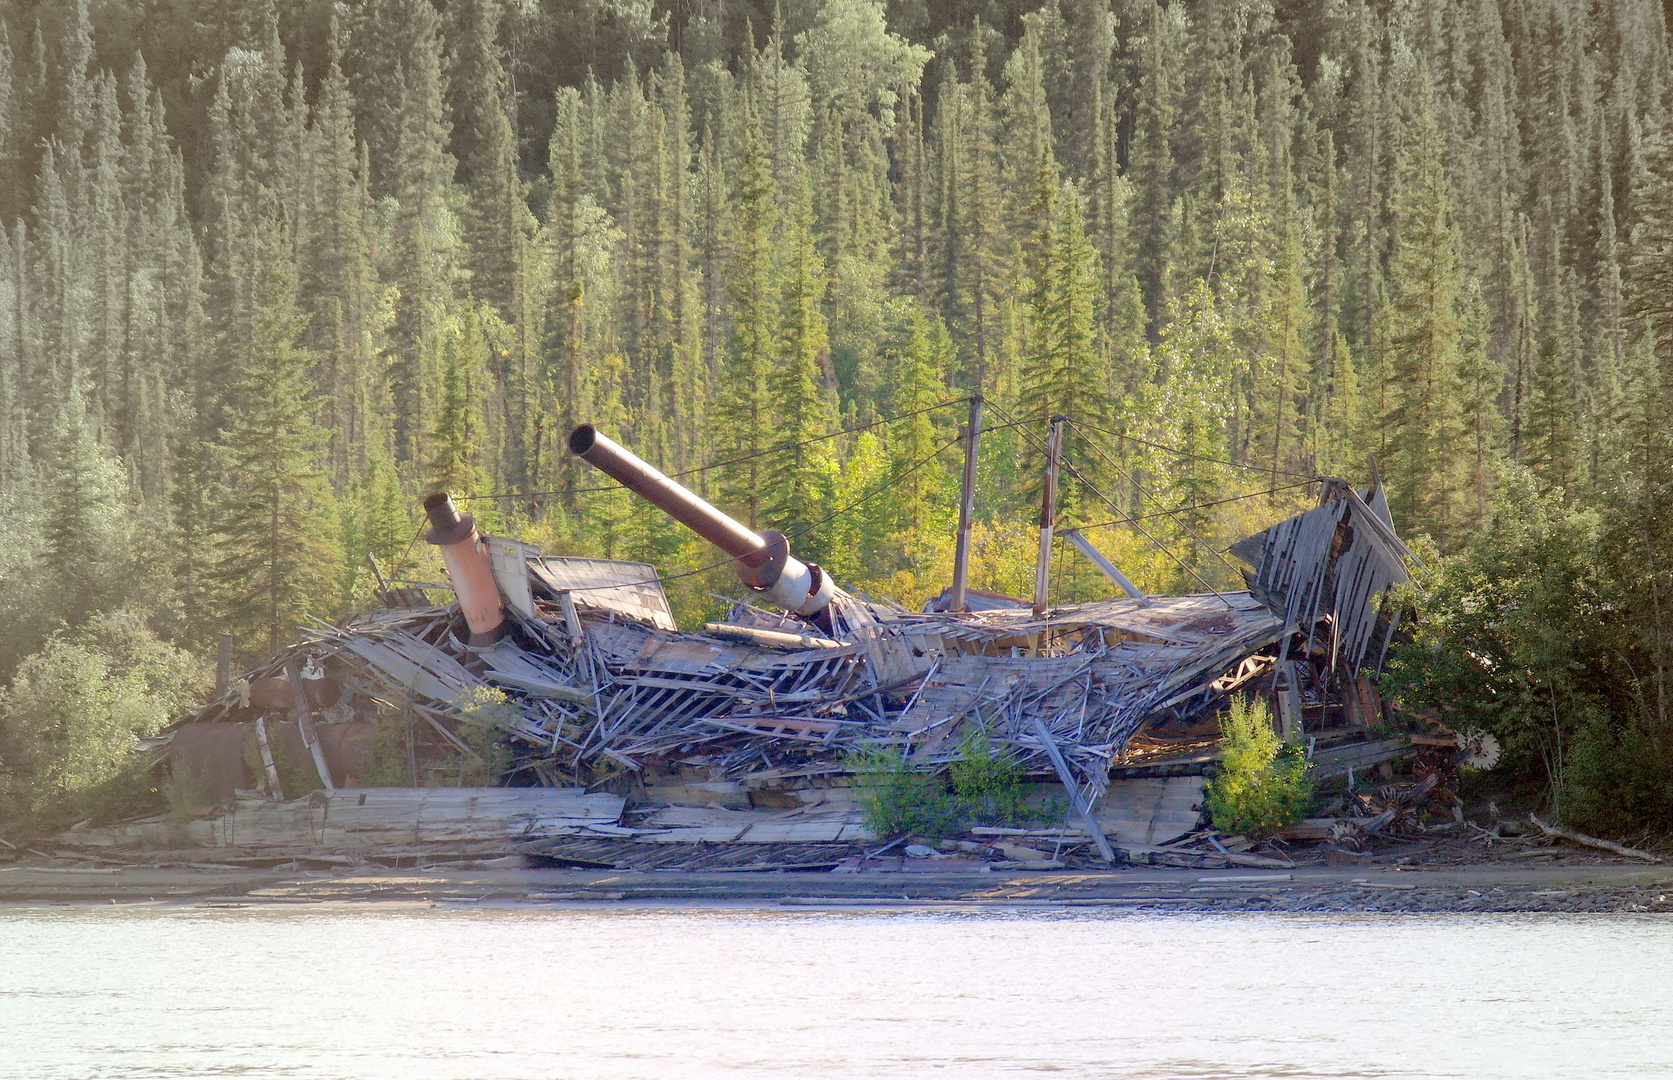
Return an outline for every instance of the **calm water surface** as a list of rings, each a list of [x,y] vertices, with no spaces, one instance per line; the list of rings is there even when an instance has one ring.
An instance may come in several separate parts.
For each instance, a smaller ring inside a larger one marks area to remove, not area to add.
[[[1673,1077],[1673,920],[1648,916],[1327,918],[1056,913],[821,912],[768,910],[200,911],[66,909],[0,912],[0,1078],[183,1077],[398,1078],[405,1080],[949,1077],[1412,1077],[1525,1078]]]

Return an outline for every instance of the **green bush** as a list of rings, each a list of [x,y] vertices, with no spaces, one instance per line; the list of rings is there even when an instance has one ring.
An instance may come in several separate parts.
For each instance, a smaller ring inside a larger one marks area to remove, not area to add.
[[[14,763],[24,771],[23,801],[29,811],[44,812],[58,808],[104,818],[129,808],[137,789],[152,789],[137,772],[145,763],[133,753],[136,739],[156,734],[172,716],[197,699],[206,689],[206,664],[157,638],[137,613],[115,612],[96,616],[80,632],[51,639],[44,648],[21,662],[4,703],[4,717],[11,742],[24,750]]]
[[[1283,747],[1272,726],[1265,700],[1237,697],[1221,721],[1223,755],[1219,773],[1207,787],[1207,805],[1214,827],[1225,833],[1262,837],[1302,818],[1313,796],[1313,786],[1306,776],[1307,761],[1293,748]]]
[[[1027,805],[1030,788],[1023,770],[1015,758],[997,751],[986,727],[976,727],[961,739],[959,758],[950,764],[946,776],[920,771],[910,764],[902,748],[872,743],[844,761],[854,776],[854,790],[865,815],[866,825],[879,839],[905,834],[939,838],[966,824],[1021,827],[1062,815],[1062,800],[1050,801],[1043,809]]]
[[[905,834],[937,838],[947,835],[955,826],[958,816],[957,802],[946,790],[941,776],[914,770],[900,747],[870,743],[847,757],[844,762],[854,777],[854,791],[862,807],[866,825],[877,838],[889,838]]]
[[[463,691],[453,704],[465,721],[457,730],[460,740],[472,749],[479,757],[465,757],[459,774],[460,786],[490,786],[499,784],[513,757],[508,739],[511,726],[521,717],[516,704],[501,689],[485,686],[472,686]]]
[[[1025,803],[1028,792],[1024,771],[1014,758],[996,752],[986,727],[976,727],[966,734],[960,745],[960,758],[951,764],[949,771],[956,804],[959,815],[974,824],[994,826],[1016,826],[1031,822],[1037,816]]]
[[[1563,782],[1556,808],[1564,824],[1600,836],[1623,836],[1652,824],[1663,828],[1673,817],[1673,790],[1667,782],[1673,770],[1668,754],[1641,724],[1621,722],[1597,709],[1586,709],[1577,718],[1563,773]]]

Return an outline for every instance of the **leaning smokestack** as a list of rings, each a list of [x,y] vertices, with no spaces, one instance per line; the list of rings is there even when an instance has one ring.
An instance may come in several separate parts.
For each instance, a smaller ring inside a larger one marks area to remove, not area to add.
[[[498,587],[493,576],[490,562],[476,530],[472,514],[458,512],[449,493],[439,492],[425,498],[424,507],[431,527],[426,534],[426,541],[440,547],[445,566],[470,631],[469,645],[486,646],[499,639],[504,628],[505,616]]]
[[[591,424],[577,426],[568,438],[570,451],[603,471],[732,557],[743,582],[770,603],[805,616],[815,616],[826,608],[834,592],[834,585],[817,564],[805,564],[790,554],[787,537],[773,529],[758,533],[727,515],[596,430]]]

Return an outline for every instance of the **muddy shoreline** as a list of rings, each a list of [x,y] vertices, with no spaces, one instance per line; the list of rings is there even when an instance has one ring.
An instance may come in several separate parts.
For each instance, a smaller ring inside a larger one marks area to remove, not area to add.
[[[1495,864],[1423,869],[1399,867],[1301,867],[1287,871],[1165,869],[1137,867],[1098,870],[848,874],[779,872],[752,873],[642,872],[481,865],[399,869],[370,866],[331,869],[45,865],[16,862],[0,869],[0,906],[33,908],[74,905],[167,907],[228,910],[322,905],[411,907],[690,906],[742,903],[798,910],[908,909],[971,910],[1000,908],[1363,914],[1510,912],[1673,912],[1673,868],[1602,861],[1538,867]]]

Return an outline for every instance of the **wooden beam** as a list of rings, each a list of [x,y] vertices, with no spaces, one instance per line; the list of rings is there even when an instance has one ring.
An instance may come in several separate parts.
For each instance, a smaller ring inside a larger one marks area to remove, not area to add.
[[[1302,698],[1300,692],[1297,660],[1285,659],[1275,665],[1275,687],[1283,742],[1293,745],[1300,743],[1303,732]]]
[[[1147,595],[1136,586],[1076,528],[1067,528],[1062,531],[1062,535],[1072,543],[1102,572],[1128,596],[1136,600],[1143,606],[1149,606],[1150,601]]]
[[[977,468],[977,456],[982,424],[984,400],[979,392],[970,397],[965,444],[965,454],[959,517],[955,553],[954,575],[949,600],[949,611],[963,611],[967,609],[968,578],[973,510]]]
[[[1037,715],[1032,722],[1046,752],[1065,787],[1073,807],[1089,831],[1103,861],[1111,863],[1116,862],[1113,850],[1081,793],[1079,785],[1049,729]]]
[[[219,635],[216,675],[216,689],[215,700],[221,700],[229,692],[233,645],[233,634],[224,632]]]
[[[1050,563],[1055,525],[1058,479],[1064,424],[1067,418],[1061,415],[1051,417],[1051,430],[1048,444],[1039,528],[1039,546],[1035,571],[1032,613],[1035,618],[1043,617],[1048,607]]]
[[[300,663],[296,654],[292,653],[285,660],[285,670],[295,697],[299,731],[304,742],[310,753],[321,783],[328,793],[336,789],[313,723],[312,709],[307,700],[305,687],[300,670]]]
[[[269,788],[269,796],[278,801],[283,801],[284,797],[279,775],[271,748],[265,723],[265,717],[259,715],[255,722],[255,727],[259,749]]]

